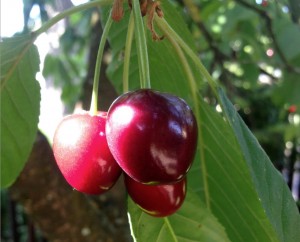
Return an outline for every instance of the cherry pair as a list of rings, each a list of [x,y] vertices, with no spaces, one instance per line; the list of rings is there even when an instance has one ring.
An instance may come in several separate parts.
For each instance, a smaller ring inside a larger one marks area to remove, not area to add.
[[[107,112],[100,112],[95,117],[86,112],[65,117],[58,127],[54,137],[53,147],[55,158],[60,169],[68,183],[78,191],[90,194],[99,194],[111,188],[124,170],[125,184],[129,194],[132,198],[145,212],[158,217],[167,216],[173,213],[182,205],[186,192],[186,175],[191,165],[195,153],[197,141],[197,126],[195,118],[191,110],[185,101],[173,95],[159,92],[149,89],[142,89],[126,93],[115,100]]]

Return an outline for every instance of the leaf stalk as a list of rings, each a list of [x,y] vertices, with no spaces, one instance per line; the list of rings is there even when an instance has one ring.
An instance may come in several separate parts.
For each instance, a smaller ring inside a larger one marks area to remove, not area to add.
[[[148,54],[146,39],[146,36],[144,26],[143,19],[141,15],[140,6],[139,0],[133,0],[133,3],[132,10],[133,8],[135,31],[135,36],[137,49],[139,68],[140,76],[141,88],[151,88],[150,77],[149,65]]]
[[[155,20],[159,28],[166,34],[172,37],[186,53],[192,60],[195,63],[199,70],[201,74],[207,81],[216,97],[220,97],[219,96],[217,89],[218,85],[208,72],[197,55],[194,52],[185,42],[173,29],[167,22],[164,18],[160,18],[156,16]]]
[[[199,130],[198,141],[200,144],[204,143],[202,131],[201,132],[202,121],[200,117],[200,109],[199,105],[197,91],[198,93],[198,87],[195,78],[191,69],[188,61],[184,53],[175,39],[171,36],[169,32],[165,31],[164,30],[164,35],[169,41],[171,43],[177,54],[185,72],[189,83],[190,90],[192,94],[192,97],[194,105],[195,114],[197,121],[198,125],[201,127],[197,130]],[[205,202],[207,206],[208,209],[210,209],[210,205],[209,190],[207,179],[205,175],[206,173],[207,175],[207,170],[205,162],[200,162],[202,167],[201,169],[203,172],[203,178]],[[204,154],[204,150],[200,151],[201,161],[205,161]],[[200,145],[200,149],[203,149],[203,145]]]
[[[68,9],[58,14],[52,18],[47,22],[40,27],[40,28],[33,32],[33,36],[36,37],[41,34],[45,32],[57,23],[63,19],[75,13],[86,10],[90,8],[99,6],[103,6],[111,4],[113,0],[96,0],[94,1],[89,2],[73,7]]]
[[[97,103],[98,101],[98,95],[99,83],[101,67],[101,63],[103,58],[103,55],[105,44],[107,40],[108,34],[113,21],[112,18],[112,12],[111,10],[109,15],[102,34],[98,50],[95,68],[95,71],[93,84],[92,97],[91,101],[90,112],[92,115],[96,115],[98,111]]]
[[[129,73],[130,57],[132,44],[134,29],[134,18],[133,13],[131,13],[129,21],[127,34],[125,46],[124,60],[123,75],[123,93],[125,93],[129,91]]]

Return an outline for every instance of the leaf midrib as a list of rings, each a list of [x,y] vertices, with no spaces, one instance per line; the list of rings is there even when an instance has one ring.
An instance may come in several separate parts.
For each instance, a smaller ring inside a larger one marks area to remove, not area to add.
[[[36,38],[31,38],[22,48],[18,56],[16,56],[15,60],[12,64],[10,68],[9,67],[7,73],[4,77],[2,81],[1,79],[0,89],[1,93],[7,82],[10,78],[11,76],[14,72],[20,62],[23,58],[24,56],[30,48],[33,43],[35,39]]]
[[[178,240],[172,227],[168,218],[169,217],[164,217],[164,221],[171,234],[171,235],[174,240],[174,242],[178,242]]]

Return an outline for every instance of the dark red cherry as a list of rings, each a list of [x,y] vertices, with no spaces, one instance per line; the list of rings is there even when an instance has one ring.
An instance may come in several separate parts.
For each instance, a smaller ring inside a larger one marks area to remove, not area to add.
[[[92,116],[87,112],[70,115],[65,117],[58,126],[55,133],[53,143],[53,151],[58,167],[69,184],[78,191],[89,194],[100,194],[111,188],[117,180],[121,173],[121,169],[115,161],[108,147],[106,138],[105,129],[107,114],[106,112],[100,112],[97,116]]]
[[[108,112],[106,128],[107,138],[109,147],[113,155],[120,166],[129,176],[139,182],[147,184],[159,184],[175,182],[183,178],[188,171],[192,163],[195,153],[197,142],[197,124],[193,112],[186,102],[177,96],[148,89],[142,89],[124,94],[114,101]]]
[[[177,211],[181,206],[184,201],[186,194],[186,178],[184,178],[180,181],[176,183],[171,184],[149,185],[143,184],[136,181],[125,175],[125,185],[127,189],[128,193],[134,202],[146,213],[153,216],[158,217],[163,217],[171,215]]]
[[[261,6],[266,7],[267,7],[269,3],[268,0],[262,0],[261,5]]]
[[[291,105],[290,107],[289,105],[288,112],[291,113],[295,113],[297,110],[297,106],[295,105]]]

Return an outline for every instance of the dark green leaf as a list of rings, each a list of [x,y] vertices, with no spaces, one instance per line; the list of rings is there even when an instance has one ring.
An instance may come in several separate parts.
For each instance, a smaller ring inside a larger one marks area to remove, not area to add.
[[[225,228],[229,238],[233,241],[250,241],[278,241],[276,234],[265,214],[262,208],[250,176],[249,169],[243,158],[242,153],[228,124],[222,117],[205,102],[200,100],[200,106],[199,131],[200,139],[199,150],[200,154],[196,158],[195,163],[190,172],[189,177],[193,177],[192,182],[190,185],[191,189],[201,195],[202,199]]]
[[[300,218],[299,213],[294,200],[288,187],[283,178],[275,168],[259,144],[254,136],[242,120],[222,90],[219,93],[224,107],[224,111],[233,129],[235,137],[238,142],[239,149],[241,149],[243,157],[242,157],[246,162],[251,175],[251,181],[254,185],[261,204],[268,219],[276,232],[279,241],[300,241],[300,229]],[[273,241],[269,236],[270,240],[258,240],[261,241]],[[255,211],[256,217],[259,213]]]
[[[273,101],[278,104],[282,106],[285,104],[291,105],[294,104],[300,106],[300,94],[299,96],[300,85],[299,74],[294,73],[284,72],[283,75],[282,80],[274,89],[272,96]]]
[[[291,11],[292,18],[294,22],[299,24],[300,22],[300,7],[299,0],[289,0],[290,6],[289,10]]]
[[[6,187],[12,184],[19,174],[23,167],[29,155],[36,136],[39,113],[40,92],[40,88],[35,76],[39,69],[39,56],[36,48],[32,43],[31,36],[25,36],[6,39],[0,43],[1,61],[1,186]]]
[[[300,50],[299,46],[300,38],[300,26],[289,22],[289,20],[285,18],[279,18],[278,20],[274,22],[275,26],[275,29],[278,43],[280,48],[287,60],[291,60],[296,57],[300,55]]]

